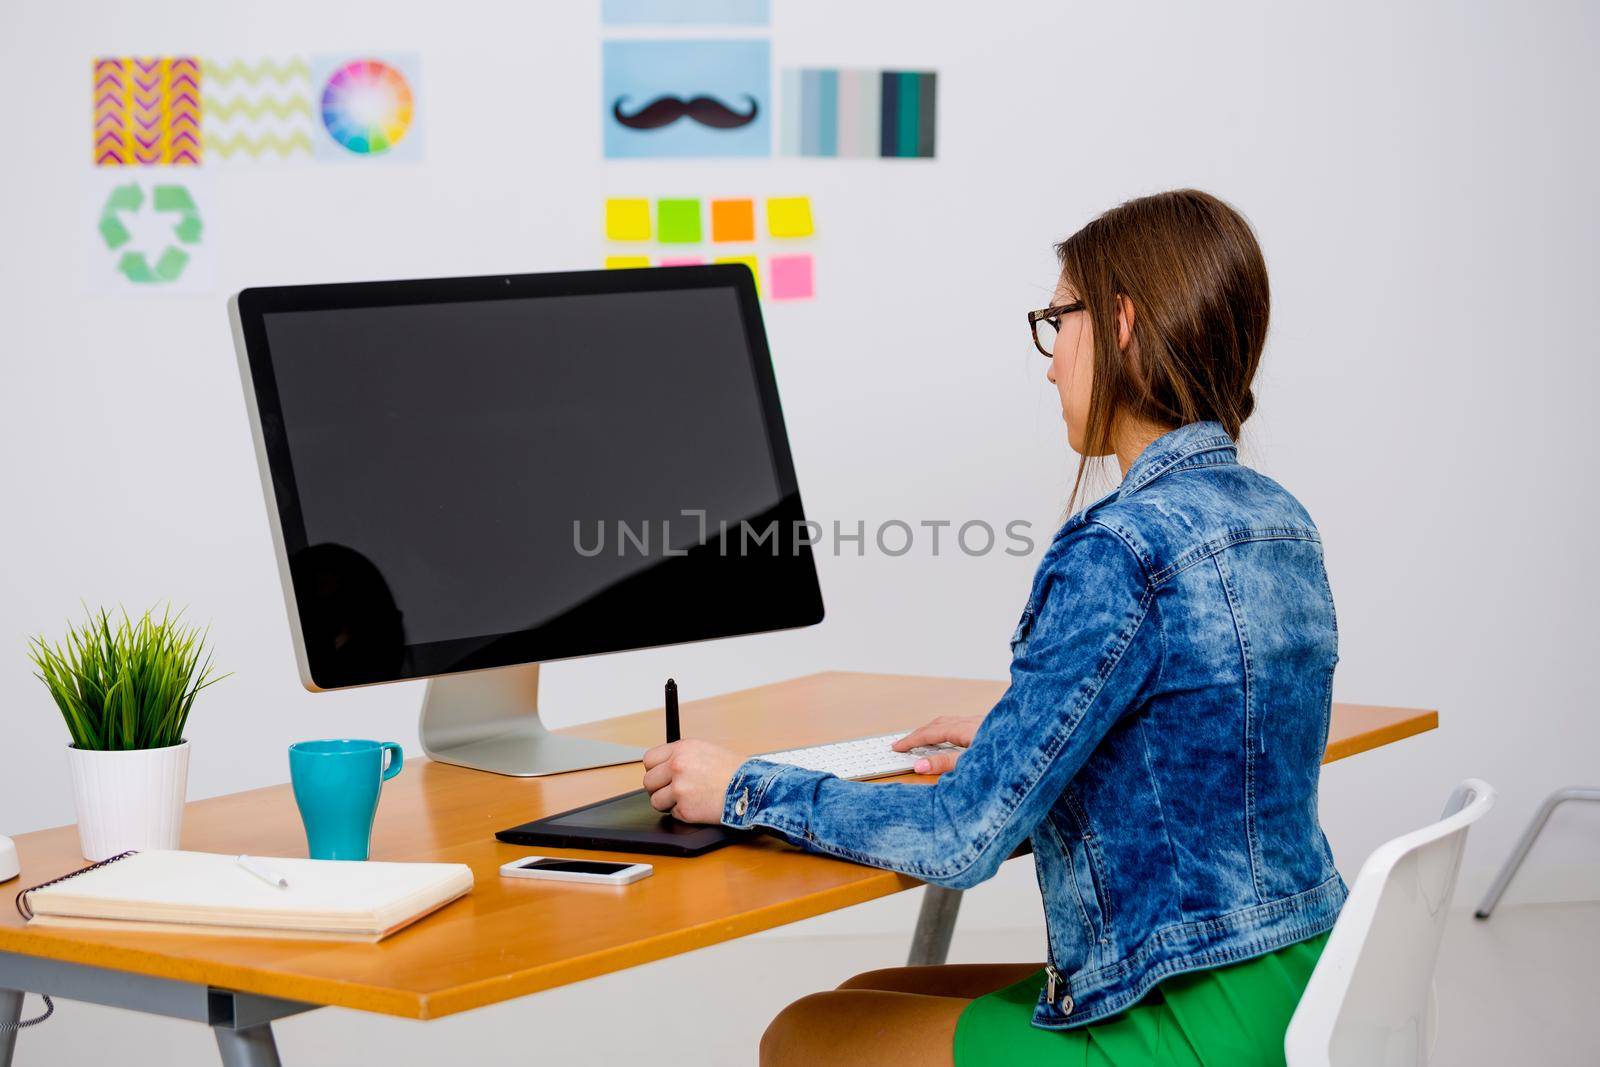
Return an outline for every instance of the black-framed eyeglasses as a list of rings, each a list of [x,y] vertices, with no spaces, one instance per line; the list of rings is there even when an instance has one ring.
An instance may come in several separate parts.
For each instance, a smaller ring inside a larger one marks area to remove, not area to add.
[[[1036,347],[1046,358],[1053,358],[1053,346],[1060,328],[1060,319],[1065,315],[1084,310],[1086,305],[1080,300],[1066,304],[1028,312],[1029,327]]]

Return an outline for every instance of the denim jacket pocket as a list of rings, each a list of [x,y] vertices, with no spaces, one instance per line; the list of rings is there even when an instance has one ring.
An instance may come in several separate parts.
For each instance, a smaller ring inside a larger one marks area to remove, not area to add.
[[[1070,788],[1063,794],[1063,806],[1068,817],[1072,839],[1082,850],[1083,864],[1087,869],[1101,917],[1101,936],[1103,944],[1110,939],[1113,919],[1110,894],[1107,887],[1106,865],[1100,841],[1076,792]]]
[[[1070,826],[1061,825],[1053,814],[1045,819],[1044,825],[1064,861],[1079,904],[1080,912],[1089,944],[1110,945],[1109,910],[1102,876],[1097,867],[1088,842]]]

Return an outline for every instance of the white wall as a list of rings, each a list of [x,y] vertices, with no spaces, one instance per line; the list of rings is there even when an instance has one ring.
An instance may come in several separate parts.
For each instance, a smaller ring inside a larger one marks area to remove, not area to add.
[[[1596,9],[1583,3],[1270,5],[924,4],[775,1],[774,64],[929,66],[941,73],[936,163],[805,160],[603,163],[598,146],[598,5],[484,3],[62,4],[31,0],[0,7],[0,95],[15,102],[0,179],[0,354],[0,539],[6,562],[0,608],[0,827],[14,833],[71,820],[61,724],[22,654],[27,633],[59,630],[80,600],[138,607],[169,597],[214,624],[219,662],[237,673],[207,695],[193,721],[193,797],[284,781],[286,743],[335,733],[415,740],[416,684],[314,696],[298,689],[223,307],[224,293],[251,284],[588,267],[600,261],[600,198],[614,194],[810,193],[818,214],[819,299],[766,311],[806,505],[820,521],[1028,518],[1045,530],[1060,510],[1073,467],[1042,361],[1023,338],[1022,312],[1045,303],[1054,275],[1049,244],[1121,198],[1183,184],[1212,190],[1243,208],[1260,232],[1277,298],[1257,417],[1246,428],[1247,457],[1299,494],[1323,528],[1342,628],[1338,699],[1440,708],[1439,732],[1329,768],[1323,818],[1347,874],[1377,842],[1433,815],[1458,777],[1480,774],[1502,789],[1503,805],[1475,836],[1468,876],[1481,883],[1541,796],[1557,785],[1595,780],[1600,728],[1585,681],[1596,640],[1593,477],[1597,258]],[[79,254],[89,156],[89,61],[98,54],[266,54],[326,49],[421,51],[427,152],[423,164],[217,171],[211,228],[222,249],[219,291],[211,296],[129,300],[85,296]],[[546,672],[547,715],[558,725],[651,706],[669,669],[692,697],[830,667],[999,677],[1033,560],[921,553],[822,559],[829,620],[813,630],[557,665]],[[1592,859],[1600,811],[1561,814],[1532,862],[1546,872]]]

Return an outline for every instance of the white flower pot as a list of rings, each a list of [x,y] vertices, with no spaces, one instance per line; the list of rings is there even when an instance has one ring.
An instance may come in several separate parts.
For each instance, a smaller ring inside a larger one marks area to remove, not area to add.
[[[160,749],[113,751],[85,750],[67,747],[83,858],[97,862],[127,850],[178,849],[186,791],[190,745],[187,741]]]

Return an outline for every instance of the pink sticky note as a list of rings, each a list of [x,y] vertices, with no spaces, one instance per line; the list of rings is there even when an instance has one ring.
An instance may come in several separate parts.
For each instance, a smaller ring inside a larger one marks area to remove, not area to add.
[[[660,260],[659,265],[664,267],[704,265],[705,260],[701,257],[665,257]]]
[[[813,261],[811,254],[776,256],[771,258],[769,274],[771,295],[775,299],[808,299],[814,297]]]

